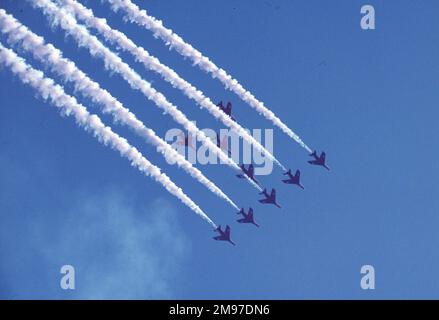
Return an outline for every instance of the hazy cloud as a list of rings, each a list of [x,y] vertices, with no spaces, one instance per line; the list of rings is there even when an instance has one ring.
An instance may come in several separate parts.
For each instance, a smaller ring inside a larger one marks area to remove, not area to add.
[[[0,256],[1,262],[0,273],[2,298],[23,298],[124,299],[173,298],[172,282],[178,275],[180,266],[189,252],[189,242],[178,225],[175,210],[163,200],[157,199],[146,207],[139,209],[130,197],[116,189],[94,194],[82,193],[71,199],[72,207],[66,211],[52,212],[40,212],[29,215],[20,223],[9,224],[18,230],[4,230],[9,225],[0,224]],[[61,277],[59,270],[63,264],[72,264],[76,269],[76,291],[63,291],[58,284]],[[6,220],[4,216],[0,220]]]

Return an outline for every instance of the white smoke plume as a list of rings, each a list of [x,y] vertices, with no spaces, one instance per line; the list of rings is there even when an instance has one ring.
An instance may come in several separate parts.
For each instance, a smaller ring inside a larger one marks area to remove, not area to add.
[[[105,63],[105,67],[110,70],[121,75],[129,84],[134,89],[139,90],[158,107],[162,109],[165,113],[169,113],[175,121],[181,125],[190,133],[194,133],[202,144],[217,156],[224,163],[236,170],[241,172],[241,168],[222,150],[209,138],[175,106],[167,100],[165,96],[153,88],[150,83],[141,78],[130,66],[123,62],[121,58],[104,46],[95,36],[91,35],[85,27],[78,24],[75,18],[67,11],[58,7],[49,0],[29,0],[33,6],[42,10],[42,11],[52,24],[60,26],[64,31],[75,39],[79,46],[86,47],[92,56],[102,58]],[[248,182],[261,191],[261,188],[252,180],[245,176]]]
[[[251,144],[260,152],[283,169],[286,170],[279,161],[242,127],[228,116],[207,97],[190,83],[182,78],[172,69],[160,62],[158,58],[150,55],[148,51],[143,48],[138,46],[123,33],[117,30],[113,29],[107,24],[106,19],[95,17],[92,10],[87,8],[77,1],[73,0],[58,0],[65,8],[73,13],[77,19],[83,21],[87,27],[95,29],[109,42],[132,54],[136,60],[140,62],[148,69],[158,73],[162,78],[176,88],[182,91],[188,98],[192,99],[201,107],[205,109],[212,115],[234,131],[250,144]]]
[[[68,116],[72,115],[75,119],[77,124],[93,134],[101,143],[118,151],[122,157],[126,158],[130,161],[132,166],[136,167],[143,173],[162,185],[164,188],[206,221],[216,229],[215,223],[203,212],[201,208],[190,199],[179,187],[174,184],[166,174],[162,173],[160,169],[151,163],[134,147],[129,144],[127,140],[121,137],[112,131],[110,127],[104,125],[97,115],[90,114],[84,106],[78,103],[75,98],[65,93],[62,87],[56,84],[52,79],[44,77],[44,73],[38,70],[34,69],[29,65],[11,49],[5,48],[0,42],[0,63],[8,67],[23,83],[28,85],[34,89],[44,100],[49,102],[60,110],[61,114]]]
[[[215,65],[210,59],[202,55],[202,53],[187,43],[178,35],[170,29],[165,27],[161,21],[147,14],[146,10],[140,10],[138,6],[133,3],[129,0],[104,0],[110,3],[112,9],[116,12],[120,10],[124,12],[125,16],[128,20],[141,26],[153,32],[154,36],[162,40],[171,48],[175,48],[178,53],[192,60],[193,64],[208,73],[214,78],[216,78],[224,85],[226,89],[230,90],[240,97],[244,101],[280,129],[301,146],[311,153],[313,151],[301,140],[302,139],[286,125],[270,110],[260,101],[255,98],[253,94],[243,88],[241,84],[224,70]]]
[[[140,136],[146,139],[147,142],[155,146],[160,153],[166,158],[176,162],[178,166],[204,185],[212,192],[232,205],[235,209],[239,210],[235,203],[219,188],[212,182],[204,176],[202,172],[197,169],[171,146],[162,139],[156,135],[152,129],[148,128],[131,112],[120,102],[107,91],[101,88],[98,83],[92,80],[83,72],[76,67],[75,63],[63,57],[62,52],[50,44],[45,44],[45,39],[37,35],[23,25],[11,15],[7,14],[5,10],[0,9],[0,31],[4,34],[8,36],[7,40],[10,45],[18,45],[25,50],[31,52],[34,58],[38,60],[57,74],[62,77],[64,81],[72,82],[76,91],[91,99],[103,107],[103,112],[112,114],[116,122],[120,122],[126,125],[132,129]]]

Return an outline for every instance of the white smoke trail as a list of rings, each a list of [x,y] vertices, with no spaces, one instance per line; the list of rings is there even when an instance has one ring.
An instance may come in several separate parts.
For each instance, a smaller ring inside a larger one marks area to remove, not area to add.
[[[310,153],[313,151],[301,140],[302,139],[286,125],[270,110],[260,101],[255,98],[249,91],[245,90],[239,82],[228,74],[222,69],[217,66],[200,52],[187,43],[178,35],[170,29],[165,27],[161,21],[147,14],[146,10],[140,10],[138,6],[133,3],[129,0],[104,0],[111,4],[112,9],[116,12],[122,9],[129,21],[133,22],[153,32],[155,37],[163,40],[171,48],[175,48],[177,52],[183,56],[191,59],[194,65],[198,65],[200,69],[211,74],[213,78],[218,78],[226,88],[232,91],[264,117],[278,127],[291,138],[304,148]]]
[[[0,8],[0,31],[4,34],[8,36],[8,43],[12,45],[20,44],[21,48],[32,53],[33,57],[41,62],[63,78],[64,81],[73,82],[75,90],[103,106],[103,112],[112,114],[115,121],[120,122],[131,128],[148,142],[154,145],[163,156],[176,162],[179,166],[205,186],[216,195],[225,200],[236,209],[239,210],[235,203],[220,189],[180,154],[166,142],[156,135],[152,129],[146,128],[142,122],[107,91],[101,88],[99,84],[90,79],[87,75],[76,67],[75,63],[63,57],[62,52],[50,44],[45,44],[44,38],[35,34],[4,10]]]
[[[77,102],[75,98],[65,93],[62,87],[54,83],[52,79],[44,77],[43,72],[34,69],[13,51],[6,48],[0,43],[0,63],[6,66],[24,83],[32,87],[44,100],[48,101],[60,110],[62,114],[68,116],[73,115],[78,125],[93,133],[94,136],[102,143],[116,150],[130,161],[132,166],[136,167],[146,175],[151,177],[182,202],[214,227],[216,227],[215,223],[177,186],[170,180],[168,176],[161,172],[159,168],[150,163],[137,149],[129,144],[126,139],[121,137],[112,131],[110,127],[106,127],[97,115],[90,114],[85,107]]]
[[[106,40],[113,44],[117,44],[121,48],[129,52],[148,69],[156,72],[161,75],[163,79],[172,84],[172,86],[179,89],[188,97],[196,102],[200,107],[204,108],[212,115],[234,131],[250,144],[253,144],[256,149],[278,165],[283,169],[286,170],[284,166],[267,150],[242,127],[228,116],[207,97],[190,83],[182,78],[173,70],[160,62],[158,58],[152,56],[143,48],[138,46],[123,33],[110,27],[107,23],[105,19],[95,17],[92,10],[88,9],[80,3],[74,0],[57,0],[63,4],[65,8],[75,14],[78,20],[83,21],[87,27],[95,29],[104,36]]]
[[[150,83],[144,80],[119,57],[103,45],[95,36],[91,35],[85,27],[78,24],[75,18],[65,10],[57,7],[54,3],[49,0],[29,0],[34,7],[40,8],[53,25],[59,25],[68,34],[74,38],[80,46],[86,47],[92,56],[102,58],[105,62],[105,67],[110,70],[120,74],[130,85],[134,89],[140,90],[147,98],[155,103],[160,108],[164,110],[164,113],[169,113],[177,123],[181,125],[189,132],[195,133],[197,137],[202,143],[207,148],[217,156],[226,164],[238,171],[242,169],[222,150],[193,123],[175,106],[167,100],[165,96],[150,86]],[[261,191],[261,188],[252,180],[245,176],[248,182]]]

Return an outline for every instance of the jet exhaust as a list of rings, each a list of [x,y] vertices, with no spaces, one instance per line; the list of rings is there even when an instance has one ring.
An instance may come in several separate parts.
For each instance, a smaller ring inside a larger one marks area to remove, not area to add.
[[[73,83],[75,92],[79,92],[101,106],[104,113],[108,113],[112,114],[114,121],[122,123],[129,127],[148,142],[156,147],[157,152],[161,153],[166,159],[172,159],[181,168],[219,197],[226,201],[236,209],[237,205],[218,187],[206,177],[201,171],[196,168],[171,146],[157,135],[152,129],[148,128],[131,112],[120,102],[107,91],[101,88],[99,84],[89,78],[84,72],[77,68],[74,62],[68,59],[64,58],[62,52],[50,44],[46,44],[44,39],[31,31],[17,20],[11,15],[7,14],[5,10],[0,9],[0,31],[8,37],[7,40],[10,45],[18,45],[23,49],[32,53],[33,57],[41,62],[47,67],[57,74],[62,77],[63,81]]]
[[[146,68],[159,74],[162,78],[173,86],[181,91],[189,98],[195,101],[201,108],[205,109],[213,116],[235,132],[247,142],[252,145],[259,151],[282,168],[285,169],[281,163],[240,125],[223,112],[207,97],[199,90],[190,83],[182,78],[172,69],[160,62],[158,58],[152,56],[143,48],[138,46],[123,33],[110,27],[107,23],[105,19],[95,17],[93,11],[87,8],[77,1],[71,0],[57,0],[69,11],[76,16],[77,19],[83,21],[87,27],[97,30],[109,43],[114,44],[133,55],[137,61],[141,62]]]
[[[156,106],[160,108],[166,113],[170,114],[174,120],[185,128],[189,132],[194,132],[202,144],[217,156],[226,164],[237,171],[240,171],[239,166],[222,150],[210,139],[175,106],[167,100],[165,96],[153,88],[150,83],[141,78],[130,66],[123,62],[121,58],[115,54],[102,44],[95,36],[91,35],[85,27],[78,24],[75,18],[67,11],[58,7],[49,0],[29,0],[32,6],[41,10],[53,26],[60,26],[68,35],[72,36],[79,45],[87,48],[90,54],[94,57],[98,57],[104,60],[106,69],[119,74],[127,81],[132,88],[141,91],[147,99],[152,101]],[[260,187],[249,178],[247,181],[260,191]]]
[[[152,178],[159,183],[169,192],[215,228],[216,224],[204,213],[200,207],[196,204],[165,174],[156,166],[151,163],[134,147],[129,144],[127,140],[121,137],[112,131],[110,127],[104,125],[98,116],[94,114],[90,114],[84,106],[78,103],[75,98],[65,93],[63,88],[55,83],[52,79],[44,77],[44,73],[38,70],[34,69],[13,51],[6,48],[0,43],[0,63],[9,68],[23,83],[28,85],[34,89],[43,100],[48,101],[54,106],[59,109],[62,115],[73,116],[79,126],[90,132],[103,144],[119,152],[121,156],[127,158],[133,166],[146,175]]]
[[[168,46],[172,49],[174,48],[181,55],[188,58],[202,70],[210,74],[212,78],[216,78],[223,84],[225,88],[233,92],[265,118],[271,122],[310,153],[313,151],[303,142],[299,136],[295,133],[275,115],[272,111],[265,107],[264,103],[255,98],[253,94],[248,91],[235,79],[224,70],[215,65],[210,59],[205,56],[199,51],[186,42],[178,35],[170,29],[165,27],[162,21],[155,18],[147,14],[146,10],[140,10],[140,8],[129,0],[105,0],[110,4],[113,12],[122,11],[127,19],[131,22],[143,27],[152,32],[156,38],[160,38]]]

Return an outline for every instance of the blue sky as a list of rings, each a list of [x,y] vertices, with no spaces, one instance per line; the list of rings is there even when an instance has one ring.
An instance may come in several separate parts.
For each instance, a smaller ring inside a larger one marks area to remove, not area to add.
[[[276,167],[271,175],[258,177],[265,186],[277,188],[281,210],[258,204],[256,191],[225,166],[198,166],[240,206],[253,206],[260,229],[235,223],[236,215],[231,208],[177,168],[168,165],[163,158],[126,128],[112,125],[108,116],[101,117],[161,168],[218,223],[231,225],[236,247],[212,241],[212,228],[153,181],[143,176],[115,152],[103,146],[68,118],[63,118],[3,68],[0,73],[0,298],[233,298],[438,298],[439,241],[438,154],[436,139],[439,132],[437,107],[439,100],[439,23],[437,19],[439,4],[435,1],[369,1],[376,9],[376,31],[364,31],[360,27],[362,1],[227,1],[135,1],[234,76],[302,137],[309,147],[326,150],[331,173],[308,165],[306,152],[278,130],[274,130],[274,153],[281,162],[293,169],[300,168],[306,191],[281,184],[282,172]],[[120,78],[105,71],[102,61],[93,58],[59,29],[50,27],[43,15],[24,1],[2,0],[0,6],[49,42],[59,48],[83,70],[132,110],[148,126],[162,136],[170,129],[178,126]],[[122,31],[213,99],[233,102],[236,116],[244,127],[265,129],[273,126],[235,96],[145,30],[125,22],[102,2],[81,0],[99,16],[107,18],[110,25]],[[122,57],[202,128],[223,128],[220,124],[157,76],[145,70],[128,55],[121,53]],[[70,263],[76,268],[76,290],[65,292],[59,286],[59,268]],[[360,288],[360,267],[366,264],[374,265],[376,274],[376,290],[367,292]],[[100,112],[88,100],[79,98],[92,112]],[[23,53],[35,67],[43,67]]]

